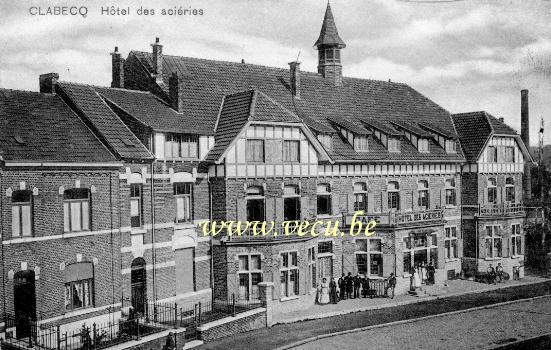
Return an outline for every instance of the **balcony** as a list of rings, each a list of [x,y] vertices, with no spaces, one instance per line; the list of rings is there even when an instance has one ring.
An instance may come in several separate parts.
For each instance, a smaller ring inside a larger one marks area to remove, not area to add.
[[[438,224],[443,224],[443,209],[433,209],[431,210],[405,212],[370,213],[369,213],[356,219],[364,223],[371,221],[377,222],[377,226],[396,227],[418,226]],[[350,226],[351,225],[354,214],[346,214],[343,220],[346,226]]]
[[[521,203],[502,203],[498,204],[479,205],[478,210],[478,217],[519,217],[526,216],[526,211],[524,205]]]
[[[267,244],[271,243],[292,242],[302,241],[312,239],[310,227],[308,227],[303,231],[305,235],[298,236],[296,231],[292,228],[289,228],[290,235],[286,235],[282,226],[276,223],[276,224],[271,232],[265,236],[260,233],[260,226],[257,230],[257,235],[254,235],[253,229],[251,228],[247,230],[240,235],[236,233],[230,236],[225,232],[220,236],[220,240],[228,244],[253,243],[257,243],[261,242]]]

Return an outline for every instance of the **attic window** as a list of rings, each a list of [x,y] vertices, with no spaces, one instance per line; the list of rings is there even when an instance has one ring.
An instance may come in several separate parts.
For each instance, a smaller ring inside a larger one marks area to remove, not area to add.
[[[368,140],[366,136],[356,136],[354,139],[354,149],[357,151],[368,151]]]
[[[131,141],[128,139],[124,138],[120,140],[125,144],[123,145],[125,145],[129,147],[135,147],[135,144]]]
[[[400,140],[396,138],[389,138],[388,141],[388,151],[391,152],[400,152]]]
[[[427,139],[422,138],[418,139],[418,150],[419,152],[428,153],[429,151],[429,143],[428,139]]]
[[[445,143],[445,149],[447,153],[456,153],[456,142],[453,140],[446,140]]]
[[[26,144],[26,141],[19,135],[15,135],[14,138],[17,143],[22,145]]]

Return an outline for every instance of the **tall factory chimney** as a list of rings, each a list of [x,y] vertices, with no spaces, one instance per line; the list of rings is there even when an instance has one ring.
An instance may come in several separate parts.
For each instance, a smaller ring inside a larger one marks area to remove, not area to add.
[[[521,138],[523,142],[529,151],[530,153],[529,120],[529,109],[528,90],[524,89],[521,92]],[[523,179],[523,183],[524,199],[527,200],[531,199],[532,186],[531,185],[531,169],[532,165],[531,162],[525,162],[524,169]]]

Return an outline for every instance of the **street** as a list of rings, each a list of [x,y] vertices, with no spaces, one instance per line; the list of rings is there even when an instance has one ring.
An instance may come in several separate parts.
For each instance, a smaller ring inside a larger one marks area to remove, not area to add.
[[[442,316],[352,333],[322,339],[294,348],[304,350],[313,349],[483,349],[488,347],[511,342],[541,335],[550,331],[551,317],[551,297],[546,297],[533,300],[515,302],[510,304],[450,315]]]

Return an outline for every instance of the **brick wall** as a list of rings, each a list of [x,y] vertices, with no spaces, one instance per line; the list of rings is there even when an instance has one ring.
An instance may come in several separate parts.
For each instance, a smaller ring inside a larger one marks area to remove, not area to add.
[[[265,310],[246,316],[239,315],[234,319],[231,317],[209,324],[208,323],[198,328],[199,338],[200,339],[206,342],[225,337],[252,330],[266,327],[266,311]]]

